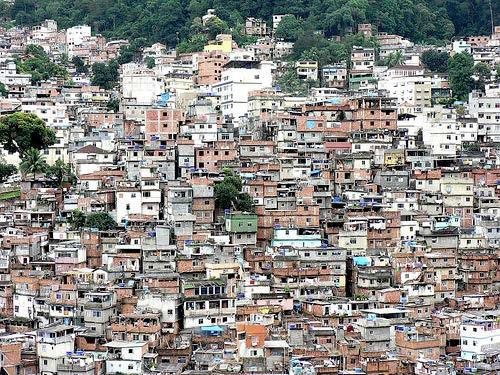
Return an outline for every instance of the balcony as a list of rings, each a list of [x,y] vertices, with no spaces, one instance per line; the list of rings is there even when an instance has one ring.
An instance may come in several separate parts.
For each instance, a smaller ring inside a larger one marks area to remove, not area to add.
[[[236,313],[236,307],[230,307],[226,308],[221,308],[205,309],[189,310],[185,310],[184,314],[186,318],[187,317],[196,317],[200,316],[204,317],[208,316],[229,315],[237,314]]]
[[[59,372],[63,371],[71,373],[86,373],[91,371],[94,372],[95,365],[93,364],[94,363],[81,366],[81,365],[74,363],[70,363],[72,364],[58,364],[57,367],[57,371]]]
[[[83,303],[85,309],[91,309],[98,310],[107,309],[112,307],[116,304],[111,300],[103,301],[92,301],[88,300]]]
[[[148,333],[153,333],[160,332],[161,326],[159,323],[155,324],[154,323],[150,324],[146,324],[142,322],[136,322],[134,323],[114,323],[110,326],[113,332],[127,332]]]

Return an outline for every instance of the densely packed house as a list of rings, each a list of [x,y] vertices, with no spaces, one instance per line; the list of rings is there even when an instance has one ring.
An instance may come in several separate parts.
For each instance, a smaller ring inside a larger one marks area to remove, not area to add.
[[[260,19],[248,18],[244,29],[259,42],[240,49],[229,35],[220,35],[199,53],[177,54],[159,43],[143,50],[143,55],[156,63],[151,68],[141,61],[121,65],[118,86],[110,90],[90,84],[90,73],[78,73],[70,67],[71,83],[53,79],[32,84],[30,75],[17,71],[15,58],[31,44],[38,44],[54,59],[80,57],[87,66],[116,58],[126,41],[109,41],[83,25],[60,31],[54,20],[32,28],[0,29],[0,80],[9,92],[0,102],[0,116],[20,112],[37,114],[55,133],[56,141],[41,152],[48,165],[63,160],[74,178],[60,184],[43,175],[26,174],[0,187],[0,372],[11,375],[188,374],[429,374],[496,373],[500,371],[500,184],[500,80],[493,72],[482,91],[474,90],[465,102],[453,103],[447,75],[428,73],[419,56],[427,49],[396,35],[378,34],[379,49],[354,46],[349,60],[323,67],[316,61],[300,61],[291,67],[283,58],[292,46],[273,37],[273,28]],[[451,54],[468,50],[477,62],[500,65],[500,27],[490,36],[465,39],[446,47]],[[294,69],[299,80],[319,82],[303,96],[283,91],[276,82],[285,69]],[[388,68],[376,62],[398,50],[403,56],[401,63]],[[3,151],[4,162],[19,163],[19,156]],[[372,34],[372,25],[359,25],[360,32]]]

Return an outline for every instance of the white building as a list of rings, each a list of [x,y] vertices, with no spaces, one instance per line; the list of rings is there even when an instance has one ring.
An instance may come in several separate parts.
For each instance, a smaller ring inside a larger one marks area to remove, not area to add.
[[[103,345],[108,348],[108,358],[106,361],[106,374],[125,374],[129,375],[136,374],[143,374],[143,357],[148,351],[148,342],[139,342],[113,341]]]
[[[37,354],[39,361],[39,374],[44,375],[53,375],[57,374],[57,365],[61,358],[65,357],[68,352],[73,352],[74,348],[74,328],[71,326],[63,325],[62,324],[41,329],[37,331],[36,348]]]
[[[30,290],[24,289],[22,290],[16,290],[13,296],[14,317],[18,318],[33,319],[34,317],[34,306],[35,298],[38,292]]]
[[[128,64],[123,67],[123,71],[121,76],[122,84],[122,94],[124,98],[128,98],[135,99],[137,104],[152,104],[158,101],[161,94],[166,91],[164,80],[158,76],[154,70],[138,66],[134,64]]]
[[[477,118],[478,136],[481,141],[490,142],[500,142],[500,90],[497,88],[486,89],[486,93],[475,91],[469,94],[469,112],[472,117]]]
[[[433,155],[450,156],[455,156],[460,149],[463,142],[473,142],[477,136],[477,126],[473,120],[461,119],[457,119],[456,114],[453,110],[437,106],[430,108],[423,108],[421,112],[408,115],[408,119],[398,120],[398,129],[407,129],[409,135],[414,136],[420,131],[422,131],[423,141],[425,145],[432,150]]]
[[[26,113],[34,113],[39,117],[50,127],[54,127],[60,125],[69,125],[69,116],[67,112],[67,105],[64,103],[58,102],[54,100],[45,100],[33,98],[23,98],[22,103],[21,110]]]
[[[178,313],[180,305],[180,299],[177,295],[171,294],[165,294],[144,292],[139,297],[137,304],[137,309],[146,309],[157,310],[161,312],[161,316],[160,320],[163,332],[176,333],[176,326],[179,318]]]
[[[368,48],[356,46],[353,46],[351,54],[351,71],[372,71],[374,67],[375,63],[375,48]]]
[[[59,159],[65,162],[65,163],[69,162],[69,155],[68,151],[69,135],[70,131],[69,126],[59,126],[54,129],[56,133],[56,143],[46,148],[43,152],[45,156],[46,161],[49,165],[53,165]]]
[[[317,80],[318,78],[318,62],[316,61],[298,61],[295,65],[297,74],[300,79],[307,80]]]
[[[220,95],[221,99],[221,109],[224,116],[232,117],[237,125],[239,118],[246,115],[248,111],[248,95],[250,91],[271,87],[273,82],[273,72],[275,68],[275,64],[270,61],[231,61],[223,67],[221,82],[217,84],[213,87],[216,94]]]
[[[463,320],[460,328],[461,344],[461,358],[475,362],[479,362],[485,359],[488,351],[496,350],[500,350],[500,323],[493,319],[483,319],[479,317],[473,317],[469,318],[463,318]]]
[[[31,83],[31,74],[18,74],[16,70],[16,65],[14,60],[5,60],[0,62],[0,82],[7,86],[15,85],[26,86]]]
[[[82,45],[85,40],[91,37],[91,27],[87,25],[79,25],[66,29],[66,48],[68,56],[71,59],[73,55],[74,48]]]
[[[103,168],[110,167],[114,165],[114,152],[109,152],[92,145],[87,145],[73,152],[71,156],[71,161],[73,164],[75,172],[79,175],[83,174],[87,174],[99,171]]]
[[[422,132],[424,144],[430,146],[434,155],[449,156],[455,156],[459,150],[461,145],[461,139],[458,133],[458,126],[455,120],[447,121],[449,119],[442,119],[445,121],[431,121],[424,127]]]
[[[461,52],[471,53],[471,46],[467,41],[463,40],[456,40],[458,41],[454,41],[452,45],[452,51],[455,53],[463,53]]]
[[[431,92],[432,82],[431,77],[426,77],[422,76],[387,76],[379,79],[378,84],[378,88],[381,90],[386,90],[389,96],[397,98],[398,105],[402,107],[409,107],[408,109],[427,107],[431,107]]]
[[[141,182],[141,188],[129,187],[121,187],[117,189],[116,204],[116,208],[117,222],[120,223],[127,221],[131,215],[145,215],[157,218],[159,217],[159,213],[161,200],[161,191],[159,187],[159,181],[154,178],[144,178]]]

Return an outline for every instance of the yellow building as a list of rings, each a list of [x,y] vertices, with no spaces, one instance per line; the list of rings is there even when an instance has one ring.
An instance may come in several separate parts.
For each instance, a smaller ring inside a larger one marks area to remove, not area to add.
[[[396,150],[385,150],[384,157],[384,165],[387,166],[394,166],[401,165],[405,164],[405,155],[404,150],[398,150],[400,149]]]
[[[216,40],[208,42],[210,43],[204,47],[204,52],[220,51],[224,53],[229,53],[232,51],[233,47],[233,43],[232,36],[229,34],[219,34],[221,35],[217,35]]]

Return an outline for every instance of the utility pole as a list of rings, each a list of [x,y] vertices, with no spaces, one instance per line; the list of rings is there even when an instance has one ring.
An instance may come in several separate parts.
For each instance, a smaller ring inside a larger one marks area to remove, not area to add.
[[[491,21],[491,35],[495,34],[494,33],[494,18],[492,8],[492,4],[491,0],[489,0],[490,15]]]

